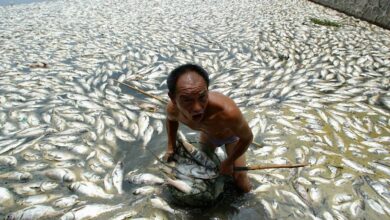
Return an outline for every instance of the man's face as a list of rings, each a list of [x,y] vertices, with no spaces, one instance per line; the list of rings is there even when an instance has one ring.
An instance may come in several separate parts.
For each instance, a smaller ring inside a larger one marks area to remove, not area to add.
[[[174,96],[175,97],[171,97],[172,102],[174,103],[181,112],[183,114],[188,118],[195,122],[199,122],[203,119],[204,115],[208,102],[208,92],[207,85],[204,79],[198,74],[194,72],[189,72],[180,76],[177,81],[176,88],[176,92]]]

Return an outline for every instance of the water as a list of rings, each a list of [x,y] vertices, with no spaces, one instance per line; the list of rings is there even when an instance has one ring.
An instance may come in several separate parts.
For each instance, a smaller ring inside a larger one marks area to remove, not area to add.
[[[151,113],[148,109],[138,107],[143,103],[154,104],[153,100],[125,87],[112,83],[111,79],[128,79],[127,83],[167,99],[165,80],[168,72],[178,65],[188,62],[198,63],[209,71],[211,79],[210,89],[227,95],[235,100],[248,122],[260,118],[252,130],[257,131],[254,140],[261,144],[263,149],[251,144],[247,152],[247,164],[308,163],[306,168],[250,171],[254,192],[242,195],[231,189],[227,190],[220,201],[213,207],[201,208],[183,207],[173,202],[163,184],[160,196],[179,212],[174,215],[152,207],[147,197],[133,195],[132,191],[140,186],[123,181],[124,195],[116,195],[112,200],[92,198],[80,195],[80,200],[90,203],[116,204],[124,203],[125,207],[115,212],[101,215],[97,219],[105,219],[125,210],[134,209],[138,212],[137,217],[152,217],[157,214],[167,219],[311,219],[315,216],[322,218],[329,216],[351,219],[376,219],[389,217],[389,201],[386,193],[380,194],[367,182],[368,177],[388,190],[390,183],[389,175],[372,167],[373,162],[389,163],[389,141],[376,139],[390,136],[389,105],[390,35],[388,31],[306,1],[120,1],[48,1],[0,7],[0,42],[2,46],[0,68],[0,140],[16,138],[9,133],[42,124],[60,130],[54,122],[47,123],[47,115],[53,117],[55,111],[65,121],[66,129],[82,126],[76,122],[86,125],[91,133],[81,134],[71,143],[87,145],[88,153],[77,155],[72,151],[55,147],[79,156],[79,164],[70,167],[80,181],[83,171],[92,171],[103,179],[113,168],[103,166],[104,172],[94,171],[90,166],[92,162],[102,163],[89,153],[99,149],[109,153],[114,161],[123,160],[125,173],[134,170],[162,175],[152,154],[141,146],[142,140],[127,142],[116,138],[116,144],[111,146],[106,135],[110,129],[120,128],[132,134],[114,114],[129,108],[138,118],[141,111]],[[19,181],[1,181],[0,186],[7,188],[14,193],[15,204],[0,210],[0,217],[25,207],[16,203],[27,196],[15,193],[12,186]],[[147,147],[158,155],[163,154],[167,143],[166,130],[159,134],[155,131]],[[27,163],[24,153],[29,152],[42,157],[45,151],[34,145],[24,152],[14,155],[18,162],[16,167],[1,166],[0,174],[14,170]],[[343,24],[339,29],[311,24],[309,17],[334,20]],[[68,94],[82,95],[103,108],[86,108]],[[59,193],[65,196],[75,194],[67,188],[68,183],[62,183],[50,193]],[[98,134],[96,121],[100,115],[105,117],[103,134]],[[37,171],[30,171],[35,177],[28,182],[49,180]],[[374,172],[360,171],[345,163],[346,159]],[[38,162],[48,163],[50,167],[58,166],[58,162],[40,158]],[[341,202],[337,199],[344,192],[352,197]],[[47,63],[47,68],[33,68],[36,62]],[[158,113],[165,114],[165,107],[155,103]],[[130,95],[134,100],[126,101],[122,94]],[[196,141],[197,133],[186,135]],[[296,192],[301,186],[308,194]],[[320,193],[319,199],[313,192],[316,188]],[[150,116],[151,123],[160,119]],[[130,124],[139,122],[128,117]],[[193,131],[181,126],[185,133]],[[95,122],[88,122],[87,117],[93,118]],[[104,188],[102,179],[97,185]]]

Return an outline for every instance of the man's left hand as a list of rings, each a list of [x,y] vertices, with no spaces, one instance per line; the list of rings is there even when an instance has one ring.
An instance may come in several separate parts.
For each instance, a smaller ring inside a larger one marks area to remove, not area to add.
[[[233,173],[233,163],[230,162],[226,160],[225,160],[221,162],[219,169],[220,174],[223,175],[232,175]]]

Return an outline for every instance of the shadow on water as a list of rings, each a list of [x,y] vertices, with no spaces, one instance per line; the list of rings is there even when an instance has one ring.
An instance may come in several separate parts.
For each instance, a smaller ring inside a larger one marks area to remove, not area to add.
[[[172,200],[168,200],[174,207],[185,212],[186,216],[185,219],[193,220],[220,219],[229,219],[236,220],[247,219],[251,220],[266,219],[266,215],[263,206],[258,202],[254,195],[250,194],[242,194],[236,190],[232,183],[228,183],[225,187],[225,191],[214,205],[205,207],[185,207],[176,203]]]

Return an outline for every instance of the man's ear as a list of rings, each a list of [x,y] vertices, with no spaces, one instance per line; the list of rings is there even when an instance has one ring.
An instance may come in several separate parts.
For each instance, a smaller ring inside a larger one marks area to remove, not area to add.
[[[174,105],[176,105],[175,96],[174,94],[170,93],[168,93],[168,95],[171,101]]]

